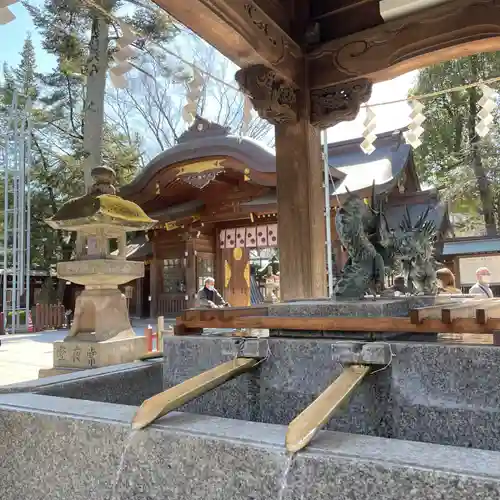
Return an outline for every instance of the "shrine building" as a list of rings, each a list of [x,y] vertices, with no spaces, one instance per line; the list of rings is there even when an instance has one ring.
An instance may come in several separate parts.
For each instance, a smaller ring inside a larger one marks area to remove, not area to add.
[[[274,150],[250,138],[231,135],[228,129],[198,117],[190,128],[180,136],[176,145],[153,159],[133,182],[121,188],[120,195],[139,204],[150,217],[159,221],[155,229],[146,235],[139,235],[129,244],[127,259],[146,261],[146,275],[128,287],[131,313],[138,316],[176,315],[185,308],[194,306],[197,292],[209,275],[215,277],[217,288],[233,306],[246,306],[261,300],[254,278],[254,271],[267,263],[279,247],[276,160]],[[346,261],[346,252],[342,249],[335,232],[335,208],[341,204],[349,192],[370,198],[374,182],[376,194],[383,197],[387,204],[386,218],[392,227],[398,227],[407,207],[414,221],[429,208],[429,216],[439,229],[438,254],[443,239],[451,230],[446,206],[433,191],[422,191],[415,167],[412,149],[404,142],[401,130],[379,135],[375,143],[376,150],[369,156],[361,152],[359,139],[329,145],[332,240],[332,249],[335,273],[339,273]],[[287,225],[296,223],[292,214],[283,213]],[[325,247],[325,235],[320,243]]]

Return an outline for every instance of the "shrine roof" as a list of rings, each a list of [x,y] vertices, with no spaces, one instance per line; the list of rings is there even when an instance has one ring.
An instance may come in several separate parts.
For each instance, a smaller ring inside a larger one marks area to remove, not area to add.
[[[443,255],[449,256],[460,255],[471,255],[485,253],[500,253],[500,238],[496,237],[470,237],[466,238],[457,238],[450,240],[444,242]]]
[[[336,183],[334,192],[335,196],[345,195],[347,191],[354,192],[370,189],[375,181],[377,194],[384,193],[392,188],[405,171],[414,178],[416,188],[421,189],[414,168],[412,151],[410,146],[404,143],[401,131],[396,131],[380,134],[374,143],[375,151],[369,155],[365,154],[360,148],[361,138],[341,142],[329,145],[329,163],[346,176],[340,183]]]
[[[198,116],[193,125],[178,138],[176,145],[161,153],[152,160],[131,183],[121,188],[119,193],[125,196],[143,188],[157,173],[170,166],[210,157],[231,157],[244,164],[252,170],[265,173],[275,173],[275,151],[260,142],[248,137],[243,137],[230,134],[229,128],[208,121]]]
[[[426,220],[433,222],[438,230],[441,230],[448,217],[448,211],[446,203],[442,202],[437,199],[430,199],[426,202],[413,204],[399,205],[390,205],[387,210],[386,215],[389,226],[393,228],[397,228],[402,221],[407,209],[410,215],[411,221],[415,223],[421,215],[423,215],[429,207],[429,212]]]
[[[145,233],[141,233],[132,239],[126,247],[126,259],[131,260],[143,261],[153,256],[153,250],[151,241],[148,240]],[[118,256],[120,250],[116,250],[110,253],[113,256]]]

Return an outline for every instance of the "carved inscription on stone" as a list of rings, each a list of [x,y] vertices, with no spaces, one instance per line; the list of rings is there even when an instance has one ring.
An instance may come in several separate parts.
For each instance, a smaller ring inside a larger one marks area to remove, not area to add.
[[[355,119],[360,109],[361,104],[367,102],[371,95],[372,83],[364,78],[356,81],[337,85],[318,90],[311,90],[311,121],[313,125],[323,128],[331,127],[343,121],[349,121]]]
[[[87,356],[88,364],[89,367],[94,367],[96,364],[97,351],[96,350],[93,346],[90,346],[87,352]]]
[[[61,344],[56,346],[56,357],[57,361],[64,361],[66,360],[67,350],[65,345]]]
[[[282,78],[273,70],[263,65],[255,65],[238,71],[235,75],[235,79],[240,87],[250,98],[254,107],[261,118],[268,120],[272,124],[277,124],[293,122],[297,121],[297,113],[296,109],[298,88],[287,82]]]
[[[76,345],[73,350],[72,353],[72,361],[75,363],[80,363],[81,361],[81,349],[79,345]]]
[[[61,274],[71,274],[75,275],[82,274],[103,274],[111,272],[119,272],[122,274],[135,274],[143,272],[143,262],[128,262],[109,260],[89,260],[87,261],[71,261],[58,264],[58,272]]]

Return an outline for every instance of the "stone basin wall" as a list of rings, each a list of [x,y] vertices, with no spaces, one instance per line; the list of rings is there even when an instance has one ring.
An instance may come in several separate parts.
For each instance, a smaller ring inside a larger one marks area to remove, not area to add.
[[[443,345],[435,343],[391,342],[394,355],[390,366],[367,378],[357,390],[346,407],[331,419],[327,426],[329,430],[383,437],[500,451],[500,373],[496,368],[500,363],[500,348],[490,346]],[[253,372],[244,374],[181,408],[182,411],[248,421],[287,425],[325,388],[340,374],[342,367],[340,359],[347,345],[358,346],[363,343],[320,339],[304,339],[270,338],[269,342],[271,357]],[[190,337],[165,337],[165,359],[142,363],[134,363],[58,376],[0,388],[0,393],[30,392],[36,394],[136,406],[155,394],[230,359],[230,355],[224,353],[224,338],[194,336]]]
[[[37,380],[0,387],[0,394],[15,393],[28,393],[55,396],[62,398],[79,399],[125,405],[139,406],[146,399],[163,390],[162,372],[163,368],[161,360],[154,360],[143,363],[130,363],[89,370],[78,371],[73,373],[43,378]]]
[[[496,368],[500,363],[500,349],[493,346],[446,345],[435,343],[391,342],[391,348],[394,355],[390,366],[366,378],[345,409],[331,419],[327,427],[330,430],[375,436],[500,451],[500,372]],[[341,357],[347,343],[329,339],[270,338],[269,342],[270,358],[252,372],[242,375],[183,407],[182,411],[242,420],[287,425],[339,375],[342,369]],[[230,359],[232,355],[224,354],[224,338],[192,336],[188,337],[165,337],[164,387],[168,388]],[[352,346],[361,344],[353,340]]]
[[[348,348],[358,349],[361,343],[319,339],[269,339],[270,357],[258,369],[235,379],[183,408],[187,413],[173,412],[144,430],[132,435],[130,425],[138,403],[163,389],[230,359],[222,337],[165,337],[165,359],[105,368],[49,378],[0,389],[0,459],[1,470],[0,495],[1,500],[228,500],[379,500],[422,498],[427,500],[498,499],[500,495],[499,410],[500,376],[496,367],[500,361],[500,349],[488,346],[466,346],[396,342],[390,344],[394,355],[391,365],[366,379],[343,412],[331,420],[326,431],[321,432],[306,449],[294,456],[286,480],[284,475],[289,461],[284,448],[286,425],[341,372],[341,356]]]
[[[380,500],[399,500],[409,498],[422,498],[428,500],[459,500],[466,499],[497,500],[500,496],[500,453],[323,431],[308,448],[294,457],[286,474],[288,459],[283,448],[286,426],[231,420],[214,417],[176,413],[170,414],[152,426],[131,436],[129,424],[136,408],[121,405],[30,394],[0,394],[0,462],[2,470],[0,489],[2,500],[247,500],[329,500],[333,499]]]

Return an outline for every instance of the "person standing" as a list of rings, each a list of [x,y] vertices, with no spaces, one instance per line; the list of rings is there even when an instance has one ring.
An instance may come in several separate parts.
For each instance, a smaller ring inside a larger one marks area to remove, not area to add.
[[[488,268],[482,267],[476,270],[476,284],[472,286],[469,292],[469,295],[481,296],[490,298],[494,297],[493,293],[490,287],[491,278],[491,274]]]
[[[453,294],[462,294],[461,290],[456,287],[455,277],[451,270],[447,268],[442,268],[437,270],[436,274],[438,282],[438,293]]]
[[[198,304],[202,307],[217,308],[229,306],[229,305],[222,296],[215,288],[215,280],[212,278],[207,278],[204,283],[204,287],[199,290],[197,298],[198,298]]]

